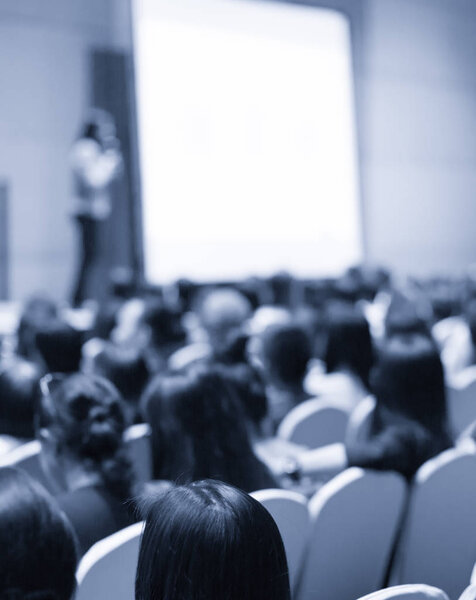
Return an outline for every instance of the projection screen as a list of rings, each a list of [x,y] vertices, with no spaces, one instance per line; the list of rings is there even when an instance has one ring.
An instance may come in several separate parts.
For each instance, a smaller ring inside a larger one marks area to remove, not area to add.
[[[361,227],[353,99],[353,83],[349,24],[344,16],[334,11],[259,0],[134,0],[133,16],[146,278],[160,284],[182,276],[197,280],[228,280],[251,275],[268,275],[286,269],[300,276],[331,276],[362,259]]]

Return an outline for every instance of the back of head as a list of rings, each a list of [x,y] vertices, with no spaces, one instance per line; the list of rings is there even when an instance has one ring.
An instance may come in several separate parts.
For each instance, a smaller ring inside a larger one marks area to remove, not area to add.
[[[38,392],[38,386],[40,375],[38,368],[35,364],[19,358],[13,358],[4,363],[0,369],[0,433],[23,438],[34,438],[34,418]]]
[[[268,379],[281,385],[292,387],[300,387],[307,370],[308,363],[312,356],[311,344],[309,338],[302,328],[292,323],[284,323],[268,327],[262,336],[262,360]]]
[[[385,333],[387,338],[397,335],[406,334],[417,334],[426,335],[430,338],[430,333],[428,325],[418,312],[416,304],[400,292],[394,291],[385,319]]]
[[[35,358],[36,344],[36,335],[39,330],[43,328],[56,319],[57,315],[57,308],[54,302],[48,298],[41,296],[32,296],[26,303],[22,311],[17,331],[17,353],[21,356],[27,358]]]
[[[177,346],[185,343],[186,339],[186,331],[182,324],[182,314],[178,309],[165,306],[161,300],[156,299],[147,303],[144,311],[143,320],[144,324],[149,328],[150,334],[150,339],[153,346],[157,348],[166,348],[172,346]]]
[[[64,378],[48,376],[42,380],[43,393],[40,403],[38,422],[40,437],[48,439],[58,448],[58,452],[63,452],[72,460],[96,470],[103,483],[111,493],[122,498],[130,497],[133,477],[130,464],[126,455],[123,437],[125,426],[125,418],[121,398],[115,387],[108,381],[98,376],[75,374]]]
[[[244,363],[222,367],[222,371],[225,378],[234,389],[239,400],[244,414],[249,421],[258,427],[267,415],[268,407],[265,385],[258,371],[249,365]]]
[[[235,289],[230,288],[214,289],[209,292],[203,297],[199,307],[199,315],[201,324],[207,333],[211,345],[216,352],[220,352],[227,348],[241,330],[245,322],[251,315],[251,305],[245,296]]]
[[[435,432],[446,430],[447,425],[446,421],[447,417],[443,368],[438,352],[433,342],[425,336],[418,334],[393,336],[380,350],[378,360],[372,375],[372,388],[379,404],[396,413],[417,421]]]
[[[75,329],[65,322],[58,319],[50,323],[39,330],[36,336],[36,344],[49,372],[53,372],[72,373],[79,370],[81,358],[81,350],[83,342],[83,333]]]
[[[373,361],[373,350],[369,325],[365,317],[356,309],[352,307],[345,308],[341,306],[330,313],[328,324],[328,335],[324,359],[329,373],[342,369],[346,369],[358,377],[365,388],[369,389],[369,376]]]
[[[70,600],[74,593],[76,560],[74,537],[71,527],[54,501],[41,486],[31,479],[23,472],[12,468],[1,468],[0,473],[0,546],[2,550],[2,557],[0,561],[0,596],[8,598],[34,598],[40,600]]]
[[[290,600],[288,572],[284,548],[278,529],[271,516],[262,505],[247,494],[221,482],[211,481],[201,481],[182,487],[172,488],[154,502],[149,509],[141,545],[136,578],[136,600],[198,599],[202,600]]]
[[[110,381],[118,390],[124,399],[133,402],[138,401],[143,390],[148,380],[149,374],[145,359],[140,352],[133,348],[131,349],[116,346],[111,343],[105,345],[93,359],[92,364],[92,368],[94,373]]]
[[[183,482],[212,477],[231,483],[247,491],[251,491],[264,487],[274,487],[272,478],[265,467],[254,455],[249,442],[245,419],[236,394],[220,370],[212,367],[200,367],[183,374],[157,378],[146,391],[145,402],[146,417],[152,428],[157,477]]]

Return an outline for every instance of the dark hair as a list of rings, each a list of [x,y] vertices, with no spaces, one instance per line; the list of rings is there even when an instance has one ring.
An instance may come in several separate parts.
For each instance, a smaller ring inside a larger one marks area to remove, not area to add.
[[[378,405],[385,407],[391,411],[418,422],[434,432],[446,435],[447,427],[447,413],[443,367],[437,350],[434,344],[425,336],[417,334],[395,336],[382,346],[379,353],[379,357],[371,378],[372,388],[377,400]]]
[[[357,376],[365,388],[369,390],[369,376],[373,361],[373,349],[369,325],[365,317],[358,310],[351,308],[341,308],[331,313],[328,324],[328,335],[324,359],[328,373],[332,373],[341,368],[345,368]]]
[[[233,390],[219,369],[204,366],[181,374],[164,377],[158,376],[147,390],[144,400],[146,418],[151,426],[156,478],[170,479],[182,483],[210,477],[228,482],[247,491],[268,487],[276,487],[276,483],[266,467],[255,457],[248,438],[245,419]]]
[[[259,425],[267,415],[268,407],[265,385],[258,371],[249,365],[244,363],[227,366],[222,366],[222,372],[229,384],[233,386],[242,408],[245,415],[254,425]]]
[[[38,426],[47,429],[56,440],[81,462],[88,461],[100,475],[105,485],[111,493],[122,499],[130,498],[133,480],[131,464],[126,454],[123,438],[125,419],[121,398],[115,387],[107,380],[97,376],[89,376],[81,374],[74,374],[50,386],[50,393],[42,396],[39,413]]]
[[[18,358],[12,358],[0,365],[0,434],[6,434],[22,438],[34,438],[34,418],[38,394],[38,384],[40,377],[40,371],[34,363]]]
[[[172,344],[184,344],[186,340],[186,331],[182,324],[182,313],[176,308],[168,307],[159,299],[154,299],[147,302],[145,308],[143,319],[144,323],[150,327],[152,345],[158,348]]]
[[[260,503],[247,494],[229,485],[216,481],[200,481],[186,486],[173,488],[157,498],[149,509],[140,549],[136,579],[136,600],[204,599],[213,600],[290,600],[290,590],[287,563],[283,543],[278,529],[272,517]]]
[[[49,372],[53,372],[72,373],[78,371],[80,366],[82,345],[84,340],[84,336],[82,332],[74,328],[65,322],[58,319],[50,323],[39,330],[36,336],[36,344]]]
[[[36,335],[38,331],[49,323],[57,318],[57,308],[55,303],[47,297],[39,296],[32,296],[26,303],[22,311],[17,330],[17,354],[25,358],[35,358],[36,342]]]
[[[0,598],[14,598],[20,600],[71,600],[75,587],[76,552],[74,536],[71,526],[55,502],[39,484],[31,479],[22,471],[10,467],[0,468],[0,548],[2,548],[2,557],[0,561]]]
[[[265,331],[262,338],[262,343],[263,354],[267,368],[269,369],[271,377],[278,380],[283,384],[290,386],[301,385],[306,372],[308,363],[312,356],[310,339],[300,327],[294,324],[291,323],[287,324],[279,324],[268,327]]]
[[[93,359],[93,369],[95,373],[107,379],[114,384],[124,399],[137,403],[147,383],[149,376],[147,365],[145,359],[138,350],[115,346],[111,343],[107,343]]]

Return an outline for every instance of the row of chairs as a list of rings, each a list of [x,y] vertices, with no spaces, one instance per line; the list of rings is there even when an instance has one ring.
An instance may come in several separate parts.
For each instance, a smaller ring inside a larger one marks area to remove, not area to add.
[[[278,436],[298,444],[311,448],[315,448],[334,443],[348,441],[350,437],[361,436],[370,423],[375,401],[369,396],[359,404],[350,417],[346,411],[326,402],[326,398],[312,399],[301,404],[291,411],[283,420],[278,430]],[[448,383],[447,392],[448,414],[452,436],[455,441],[476,422],[476,367],[471,367],[461,372]]]
[[[252,493],[272,515],[280,529],[288,560],[293,597],[297,600],[313,600],[321,598],[328,600],[386,600],[392,598],[457,600],[469,582],[476,557],[476,453],[469,449],[452,449],[429,461],[418,472],[413,487],[408,495],[407,483],[397,473],[378,473],[354,467],[345,471],[326,484],[307,502],[305,497],[295,492],[282,490],[264,490]],[[77,600],[94,600],[110,596],[120,600],[132,600],[136,565],[142,524],[138,523],[96,544],[83,558],[78,571],[79,590]],[[384,586],[387,581],[393,584],[424,582],[445,591],[424,596],[419,586],[406,585],[395,588],[401,595],[393,595],[387,590],[364,596]],[[469,587],[460,600],[474,600]]]

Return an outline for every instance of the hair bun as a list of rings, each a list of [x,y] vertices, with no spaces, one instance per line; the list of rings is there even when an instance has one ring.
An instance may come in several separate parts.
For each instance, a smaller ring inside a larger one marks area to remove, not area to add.
[[[122,437],[114,423],[112,417],[104,407],[93,407],[89,412],[81,442],[81,450],[83,455],[95,459],[102,459],[105,455],[112,454],[117,450],[120,445]]]

